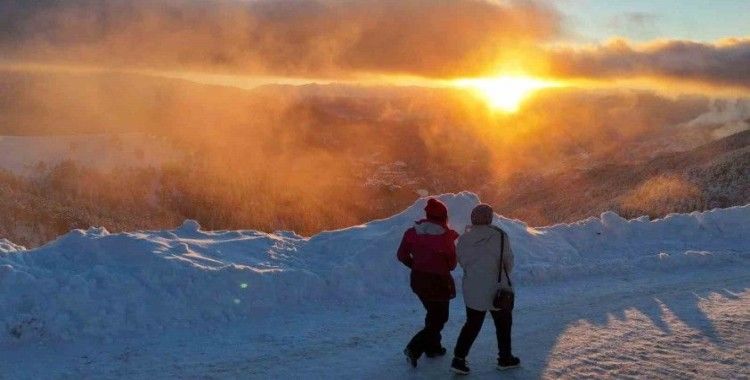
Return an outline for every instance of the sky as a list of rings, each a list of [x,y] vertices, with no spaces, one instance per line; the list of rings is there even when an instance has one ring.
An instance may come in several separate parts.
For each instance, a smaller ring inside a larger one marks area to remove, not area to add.
[[[660,86],[665,88],[698,87],[746,93],[750,90],[750,32],[746,18],[750,11],[749,0],[622,0],[618,1],[570,0],[403,0],[399,1],[337,0],[113,0],[105,2],[93,0],[41,1],[7,0],[0,4],[0,46],[6,67],[86,67],[137,71],[216,82],[257,83],[276,81],[283,83],[330,82],[420,85],[450,83],[468,78],[531,77],[553,82],[607,84],[628,82]]]
[[[750,1],[744,0],[556,0],[547,2],[555,6],[565,15],[567,27],[571,29],[571,39],[583,42],[599,42],[617,36],[625,37],[635,41],[645,41],[664,38],[681,39],[709,42],[724,38],[750,35],[750,22],[748,18],[750,11]]]

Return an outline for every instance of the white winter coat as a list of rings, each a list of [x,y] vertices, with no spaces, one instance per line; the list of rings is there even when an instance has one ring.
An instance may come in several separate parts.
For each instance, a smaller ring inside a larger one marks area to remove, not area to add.
[[[469,308],[482,311],[493,310],[493,301],[497,290],[501,287],[509,290],[513,290],[504,272],[501,281],[498,285],[498,276],[500,267],[501,247],[501,235],[504,235],[503,259],[505,269],[510,277],[513,267],[513,256],[508,235],[498,228],[490,225],[472,225],[467,227],[466,232],[459,237],[457,245],[457,253],[458,261],[464,272],[462,284],[465,304]]]

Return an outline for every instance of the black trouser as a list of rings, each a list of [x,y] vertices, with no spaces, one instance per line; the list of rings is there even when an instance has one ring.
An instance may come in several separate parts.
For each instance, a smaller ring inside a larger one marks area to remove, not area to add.
[[[425,323],[425,327],[414,336],[408,344],[407,348],[414,353],[420,355],[426,352],[436,352],[442,347],[441,342],[441,332],[449,317],[449,301],[429,301],[419,298],[426,310]]]
[[[467,319],[460,333],[454,352],[454,356],[465,359],[468,354],[471,347],[479,333],[483,324],[486,315],[486,311],[479,311],[466,307]],[[512,315],[512,311],[490,311],[495,325],[498,349],[498,357],[502,358],[511,356],[511,337]]]

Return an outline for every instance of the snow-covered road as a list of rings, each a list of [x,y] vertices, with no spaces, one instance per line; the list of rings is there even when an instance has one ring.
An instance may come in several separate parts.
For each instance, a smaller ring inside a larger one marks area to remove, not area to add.
[[[733,265],[647,276],[591,277],[585,279],[520,288],[514,319],[514,351],[523,361],[523,367],[499,373],[494,368],[494,336],[491,323],[486,323],[469,357],[473,372],[471,378],[708,378],[750,378],[750,272],[746,265]],[[417,300],[359,308],[333,309],[316,313],[280,316],[256,323],[218,326],[211,331],[179,330],[107,343],[95,342],[55,345],[44,343],[3,347],[0,378],[98,378],[239,378],[449,378],[449,356],[437,359],[421,359],[417,369],[408,368],[399,351],[421,322],[422,315]],[[460,297],[452,303],[451,318],[444,331],[444,344],[451,350],[463,320],[462,302]]]

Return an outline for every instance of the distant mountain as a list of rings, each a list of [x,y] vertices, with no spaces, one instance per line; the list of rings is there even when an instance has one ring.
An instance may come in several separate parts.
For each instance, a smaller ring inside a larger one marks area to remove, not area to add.
[[[663,154],[642,163],[608,163],[591,168],[562,171],[548,176],[518,176],[501,186],[493,198],[503,214],[527,220],[536,225],[575,220],[609,210],[615,210],[626,216],[633,217],[644,215],[659,217],[671,212],[685,212],[750,203],[750,131],[744,131],[686,151]]]
[[[418,196],[467,190],[476,192],[502,214],[540,225],[577,220],[612,209],[626,216],[660,215],[749,203],[747,131],[750,106],[747,100],[713,99],[703,96],[666,97],[651,92],[560,89],[542,91],[528,100],[517,114],[500,114],[488,109],[483,101],[462,91],[413,87],[374,87],[345,85],[265,86],[250,90],[134,74],[6,73],[0,75],[0,169],[0,204],[0,236],[31,247],[71,229],[102,225],[111,231],[167,228],[189,217],[212,229],[294,230],[305,235],[384,217],[412,203]]]

